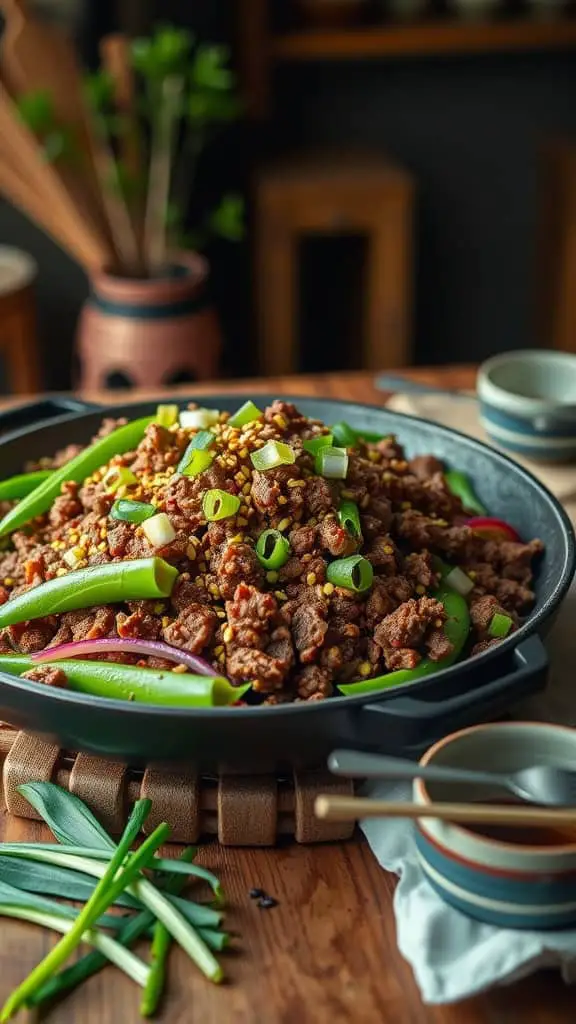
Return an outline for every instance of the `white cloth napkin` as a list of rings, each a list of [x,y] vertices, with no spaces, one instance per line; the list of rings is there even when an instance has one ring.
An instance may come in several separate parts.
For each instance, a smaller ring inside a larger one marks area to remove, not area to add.
[[[510,983],[528,975],[538,969],[558,967],[566,983],[576,982],[576,930],[529,932],[501,929],[474,920],[445,904],[429,885],[419,865],[412,833],[414,823],[401,819],[368,819],[360,825],[382,867],[400,876],[393,900],[399,951],[411,966],[423,1000],[427,1004],[451,1003],[473,996],[495,985]],[[364,786],[363,795],[386,800],[410,800],[410,784],[377,782]]]
[[[464,999],[498,984],[510,983],[541,968],[558,967],[565,982],[576,983],[576,929],[553,932],[531,932],[502,929],[475,921],[444,903],[428,884],[418,862],[411,821],[399,819],[369,819],[360,825],[376,857],[383,867],[399,876],[394,905],[399,950],[411,966],[425,1003],[448,1003]],[[551,633],[547,644],[551,661],[550,681],[545,692],[529,699],[513,711],[514,717],[576,725],[576,701],[574,697],[573,669],[576,659],[576,582],[571,589]],[[441,395],[397,394],[389,401],[388,407],[442,423],[484,440],[485,435],[478,420],[476,402]],[[576,519],[576,466],[541,466],[524,462],[562,500],[572,517]],[[409,784],[377,782],[364,784],[363,795],[386,800],[411,800]]]

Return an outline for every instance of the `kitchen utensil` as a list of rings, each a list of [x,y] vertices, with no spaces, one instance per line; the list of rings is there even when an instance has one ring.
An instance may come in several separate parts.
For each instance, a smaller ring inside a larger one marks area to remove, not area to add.
[[[356,778],[421,779],[425,782],[439,782],[480,784],[506,789],[527,802],[549,806],[576,806],[576,771],[554,766],[536,765],[508,774],[436,765],[425,766],[406,760],[354,751],[340,750],[332,753],[328,759],[328,767],[333,774]]]
[[[438,738],[468,723],[497,717],[521,697],[544,687],[548,662],[539,634],[546,633],[574,574],[574,535],[572,526],[557,500],[526,470],[481,443],[443,427],[377,407],[313,398],[286,397],[308,415],[330,423],[345,420],[354,428],[398,436],[409,454],[430,453],[469,474],[479,497],[493,515],[505,518],[525,537],[541,536],[546,544],[535,585],[537,596],[534,609],[515,633],[481,655],[404,686],[374,694],[256,708],[170,709],[97,699],[3,675],[0,679],[0,719],[58,742],[65,749],[86,750],[136,765],[149,760],[195,760],[207,767],[215,763],[246,773],[281,766],[324,763],[329,753],[340,747],[361,748],[406,755],[419,753]],[[96,433],[104,416],[133,418],[154,412],[157,402],[119,404],[107,410],[88,406],[85,412],[72,415],[54,400],[50,407],[33,405],[0,415],[0,457],[5,477],[18,472],[26,460],[50,453],[75,441],[85,443]],[[215,394],[201,396],[202,404],[233,412],[247,395]],[[261,407],[278,396],[252,394]],[[51,411],[53,418],[37,423]]]
[[[315,813],[320,820],[347,821],[373,817],[387,817],[416,819],[433,818],[442,821],[489,825],[543,827],[576,826],[576,808],[569,810],[552,810],[509,805],[501,806],[485,804],[444,803],[428,803],[424,806],[418,803],[407,803],[356,797],[325,796],[319,795],[315,803]]]

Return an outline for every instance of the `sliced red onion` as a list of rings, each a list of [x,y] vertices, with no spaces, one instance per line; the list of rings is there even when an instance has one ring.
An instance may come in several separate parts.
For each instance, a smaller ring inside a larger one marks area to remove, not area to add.
[[[39,662],[46,662],[101,653],[111,653],[116,652],[128,654],[138,654],[150,657],[157,657],[183,664],[194,673],[202,675],[213,676],[219,673],[206,660],[181,649],[176,648],[163,642],[128,638],[104,638],[100,639],[91,639],[61,644],[32,655],[32,659]]]

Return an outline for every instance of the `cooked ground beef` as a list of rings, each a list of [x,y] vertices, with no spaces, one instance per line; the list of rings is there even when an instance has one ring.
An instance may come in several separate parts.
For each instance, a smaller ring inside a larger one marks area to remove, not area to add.
[[[329,428],[302,415],[292,404],[277,400],[264,411],[263,417],[238,429],[230,427],[224,413],[215,427],[211,466],[194,477],[176,469],[192,437],[191,429],[150,424],[136,450],[118,456],[79,484],[67,481],[47,514],[11,535],[11,548],[0,555],[0,605],[22,591],[77,568],[158,554],[177,567],[179,574],[170,599],[89,608],[10,627],[0,635],[0,651],[30,653],[65,642],[101,637],[158,640],[203,657],[235,683],[252,682],[249,700],[268,704],[323,699],[337,692],[338,685],[391,671],[416,668],[424,657],[440,663],[454,650],[444,631],[446,612],[434,595],[442,576],[438,558],[467,572],[475,585],[469,600],[472,626],[468,648],[475,655],[496,643],[489,631],[494,614],[506,614],[516,627],[532,603],[534,562],[544,548],[540,541],[520,542],[485,540],[466,525],[464,508],[447,487],[442,464],[431,454],[408,459],[394,437],[349,448],[346,480],[325,479],[315,473],[315,458],[303,445]],[[150,503],[168,516],[176,536],[161,548],[153,548],[141,526],[110,517],[111,506],[118,496]],[[361,594],[326,579],[330,563],[359,553],[372,564],[373,584]],[[289,540],[288,558],[277,568],[264,567],[255,549],[258,536],[272,527]],[[295,461],[264,471],[255,470],[250,456],[268,440],[291,445]],[[235,515],[207,524],[202,502],[208,489],[219,489],[240,498]],[[337,515],[342,500],[357,502],[361,534],[348,532]],[[126,467],[135,480],[113,492],[105,474],[110,467]],[[26,676],[53,685],[66,685],[63,673],[40,666]],[[62,466],[80,450],[71,445],[52,458],[42,459],[35,467]],[[126,653],[104,657],[170,669],[170,663]],[[105,420],[98,436],[111,432],[121,421]]]
[[[67,685],[67,679],[64,671],[60,668],[50,665],[40,665],[23,673],[22,677],[54,688],[65,688]]]

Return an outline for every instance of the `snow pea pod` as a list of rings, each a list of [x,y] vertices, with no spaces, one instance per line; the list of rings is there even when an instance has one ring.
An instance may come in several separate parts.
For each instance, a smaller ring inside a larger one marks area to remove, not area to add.
[[[48,510],[61,491],[61,485],[67,481],[81,483],[89,476],[104,465],[113,457],[131,450],[137,446],[142,438],[147,427],[155,418],[148,416],[128,423],[90,445],[59,469],[52,472],[50,476],[35,488],[4,516],[0,523],[0,537],[20,527]]]
[[[46,616],[99,605],[133,600],[163,598],[169,596],[178,574],[178,570],[157,556],[143,559],[129,560],[119,563],[107,563],[69,572],[23,592],[0,606],[0,628],[22,622]]]
[[[225,677],[219,676],[212,677],[105,662],[74,660],[41,663],[61,669],[65,673],[70,690],[104,698],[145,704],[178,707],[209,707],[230,705],[241,699],[250,687],[250,683],[235,688]],[[18,676],[32,668],[38,667],[38,662],[24,655],[1,655],[0,660],[0,672]]]
[[[486,515],[487,511],[476,495],[471,482],[467,474],[458,470],[449,470],[444,473],[445,481],[451,494],[460,499],[465,509],[480,515]]]
[[[337,689],[346,696],[372,693],[395,687],[405,683],[409,683],[432,674],[453,664],[460,655],[468,637],[470,628],[470,618],[468,606],[465,599],[454,590],[441,586],[434,595],[442,604],[448,617],[442,628],[453,646],[451,653],[438,661],[433,661],[429,658],[425,658],[413,669],[404,669],[388,673],[384,675],[348,684],[340,684]]]
[[[20,474],[6,479],[0,482],[0,500],[18,500],[24,498],[40,485],[50,478],[53,474],[53,470],[40,470],[24,474]]]

